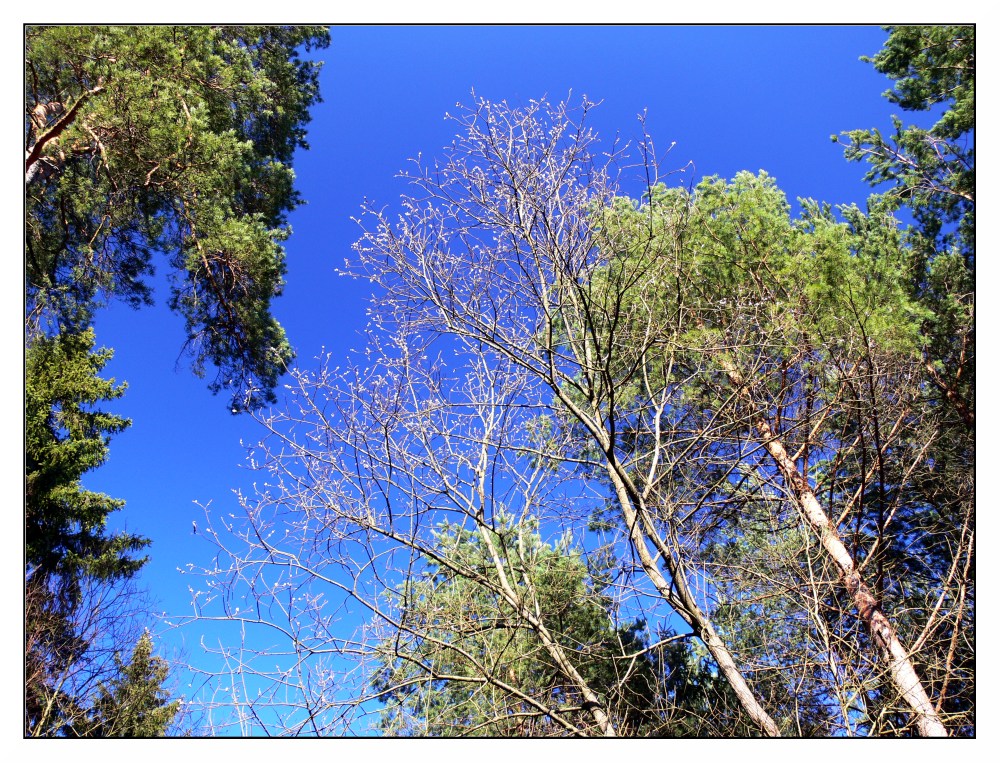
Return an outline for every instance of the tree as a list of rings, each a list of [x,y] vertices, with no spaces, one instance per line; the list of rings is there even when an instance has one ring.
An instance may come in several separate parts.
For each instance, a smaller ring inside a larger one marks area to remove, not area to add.
[[[257,701],[242,688],[242,717],[251,717],[295,674],[299,685],[288,733],[329,733],[333,709],[322,687],[330,687],[331,662],[353,655],[367,671],[387,635],[374,631],[352,641],[337,638],[323,609],[327,595],[363,606],[374,620],[396,631],[403,626],[391,598],[418,559],[436,558],[430,527],[446,519],[477,532],[486,545],[500,513],[515,516],[538,511],[539,521],[569,528],[583,537],[593,512],[610,505],[618,518],[609,530],[619,595],[657,631],[676,612],[704,645],[738,703],[740,720],[756,733],[780,733],[705,611],[711,603],[700,586],[700,573],[679,535],[650,521],[650,491],[635,484],[622,416],[631,416],[607,375],[607,355],[591,341],[597,326],[586,327],[588,279],[615,249],[594,222],[615,197],[607,172],[590,154],[594,136],[564,108],[537,102],[522,110],[483,101],[459,118],[464,134],[445,163],[412,176],[421,196],[403,199],[405,213],[396,225],[372,209],[370,230],[359,244],[356,270],[382,288],[366,366],[297,374],[292,407],[263,419],[273,438],[253,460],[269,473],[272,489],[244,500],[245,519],[221,538],[210,523],[206,538],[219,546],[220,567],[204,571],[211,583],[199,616],[275,628],[292,639],[284,667],[257,678],[273,687]],[[621,734],[613,710],[580,669],[578,657],[556,639],[540,611],[510,585],[504,556],[490,549],[504,598],[579,693],[596,734]],[[255,665],[272,659],[231,647],[221,650],[239,672],[220,677],[230,695]],[[534,707],[573,734],[590,730],[566,726],[557,706]],[[358,697],[338,704],[363,711],[366,694],[361,688]],[[292,590],[311,591],[274,609]],[[604,474],[613,488],[588,478]],[[504,680],[488,671],[482,681]]]
[[[885,94],[889,101],[910,112],[938,111],[938,119],[930,129],[912,125],[904,126],[901,118],[893,116],[894,137],[888,141],[879,130],[853,130],[846,133],[845,156],[850,161],[866,161],[870,167],[864,178],[875,187],[890,185],[884,196],[889,202],[910,212],[915,222],[908,236],[913,257],[910,267],[914,292],[931,310],[927,323],[926,368],[934,387],[970,430],[974,427],[974,397],[975,169],[975,28],[963,26],[910,26],[885,28],[891,33],[882,50],[873,57],[862,57],[896,82]]]
[[[974,546],[975,376],[975,29],[967,26],[888,27],[889,36],[881,51],[867,60],[895,82],[885,96],[907,112],[932,112],[932,126],[904,125],[900,117],[893,117],[894,137],[886,140],[878,130],[855,130],[845,133],[845,157],[868,164],[867,180],[881,190],[886,203],[912,216],[913,223],[904,234],[910,254],[910,292],[926,311],[922,325],[926,427],[936,434],[926,453],[929,467],[914,474],[909,486],[913,501],[926,505],[925,519],[937,542],[928,551],[932,566],[945,572],[959,586],[950,607],[939,600],[933,608],[944,616],[934,625],[935,639],[922,630],[917,637],[938,655],[933,663],[945,668],[935,682],[942,688],[938,705],[955,714],[966,731],[974,727],[973,632],[974,583],[969,576]]]
[[[179,701],[168,702],[169,695],[162,685],[167,677],[168,669],[166,661],[152,655],[153,641],[147,629],[135,645],[128,663],[124,663],[119,655],[115,654],[116,672],[111,681],[100,686],[81,734],[88,737],[164,737],[180,707]]]
[[[896,82],[884,95],[889,101],[908,111],[926,112],[939,109],[938,120],[930,129],[904,125],[900,117],[893,117],[894,138],[887,140],[878,129],[848,131],[844,155],[851,161],[866,161],[870,166],[865,179],[873,185],[891,184],[887,195],[912,210],[918,229],[931,249],[944,254],[954,246],[961,251],[970,267],[974,263],[975,149],[971,144],[975,123],[975,29],[968,26],[919,26],[885,27],[890,34],[881,51],[873,57],[861,57]]]
[[[603,292],[622,283],[621,272],[638,274],[627,280],[633,294],[598,295],[598,305],[634,301],[650,315],[638,336],[629,332],[629,321],[613,321],[623,355],[640,354],[643,389],[630,424],[648,470],[664,474],[655,479],[658,500],[707,515],[703,524],[714,531],[695,542],[751,550],[745,525],[746,506],[769,492],[771,516],[787,500],[832,567],[813,569],[801,582],[838,576],[855,610],[837,629],[856,621],[868,629],[856,658],[875,664],[864,652],[882,653],[893,698],[909,707],[920,734],[944,734],[939,715],[884,608],[887,578],[894,576],[904,590],[926,580],[905,568],[943,540],[940,532],[926,532],[927,509],[905,493],[935,436],[926,430],[919,383],[921,307],[909,294],[899,263],[907,255],[884,204],[874,199],[867,218],[854,208],[841,210],[847,223],[836,223],[829,211],[807,202],[805,218],[796,225],[789,220],[787,203],[769,179],[743,173],[730,183],[709,179],[689,199],[685,192],[653,188],[644,204],[619,203],[602,223],[608,229],[627,232],[634,239],[594,281]],[[954,584],[947,565],[934,565],[932,588],[913,605],[928,608]],[[896,543],[924,549],[907,562],[887,557]],[[817,625],[815,607],[802,610],[804,625]],[[877,581],[872,588],[860,571],[867,568]],[[839,536],[853,531],[853,550]],[[753,570],[740,573],[743,591]],[[660,397],[661,409],[644,400]],[[787,590],[803,587],[792,579]]]
[[[546,652],[537,635],[497,591],[502,588],[487,546],[477,534],[445,525],[438,533],[437,555],[447,558],[446,566],[430,558],[424,570],[414,570],[397,595],[403,628],[381,645],[383,668],[374,676],[374,691],[384,705],[382,728],[387,734],[431,736],[541,736],[565,734],[569,731],[537,708],[555,705],[572,728],[586,730],[590,725],[578,690]],[[542,621],[564,648],[579,655],[578,667],[590,686],[612,707],[616,727],[626,733],[656,733],[661,730],[657,675],[651,656],[655,651],[643,643],[641,622],[614,626],[611,599],[602,595],[579,550],[573,549],[565,536],[552,545],[541,542],[536,519],[518,523],[500,518],[490,541],[507,559],[511,586],[536,602]],[[491,685],[483,680],[484,672],[501,678]]]
[[[124,430],[131,422],[126,419],[94,409],[95,405],[122,397],[126,387],[98,375],[113,353],[108,350],[93,351],[94,333],[90,329],[77,333],[62,333],[51,338],[39,337],[26,348],[26,448],[25,525],[26,561],[30,576],[61,580],[62,597],[72,600],[81,577],[90,576],[105,580],[131,576],[146,560],[129,556],[147,546],[148,540],[125,532],[111,537],[104,532],[108,515],[120,509],[124,502],[81,488],[80,479],[85,473],[100,466],[107,459],[110,436]]]
[[[495,569],[478,535],[444,525],[439,532],[437,554],[448,559],[446,566],[429,559],[425,570],[415,571],[398,594],[404,627],[381,644],[382,668],[373,675],[375,694],[385,706],[380,727],[386,734],[425,736],[563,736],[567,730],[536,709],[538,705],[559,706],[560,716],[584,732],[590,725],[575,687],[549,658],[536,635],[496,591]],[[547,545],[539,538],[537,518],[520,522],[504,521],[491,533],[494,545],[518,560],[511,566],[512,583],[536,601],[544,622],[562,645],[577,654],[580,671],[610,709],[617,731],[624,736],[714,736],[751,734],[727,685],[713,671],[706,654],[690,647],[691,636],[668,629],[650,634],[643,621],[621,622],[616,606],[621,603],[604,592],[615,590],[611,579],[618,562],[602,547],[587,555],[572,545],[568,534]],[[493,671],[505,681],[494,686],[482,679]]]
[[[267,629],[281,638],[276,649],[219,648],[233,668],[217,678],[243,719],[258,719],[279,698],[290,706],[288,734],[361,728],[371,699],[389,699],[394,732],[467,733],[481,722],[504,730],[520,711],[545,732],[612,735],[670,729],[670,708],[708,707],[726,720],[722,733],[773,735],[941,735],[972,732],[973,533],[968,428],[960,406],[927,377],[927,351],[936,341],[936,308],[914,284],[915,238],[899,229],[896,201],[875,195],[864,210],[804,200],[797,220],[776,183],[764,173],[706,179],[691,190],[667,187],[648,138],[636,167],[615,149],[599,160],[585,102],[578,110],[537,100],[521,108],[481,100],[455,117],[460,133],[444,158],[404,175],[414,187],[396,217],[371,204],[349,273],[373,282],[377,293],[366,354],[342,371],[325,357],[316,372],[296,372],[285,408],[262,418],[268,432],[251,457],[266,486],[241,499],[242,516],[212,522],[206,538],[219,547],[218,566],[203,571],[210,588],[196,596],[199,617]],[[560,637],[556,610],[526,570],[545,576],[504,532],[531,516],[556,537],[569,531],[580,549],[604,548],[610,584],[603,609],[662,636],[683,621],[694,659],[715,681],[687,695],[667,677],[699,673],[665,668],[651,650],[656,718],[650,726],[625,722],[585,654]],[[511,674],[480,623],[494,615],[533,655],[540,674]],[[337,616],[360,608],[370,619],[350,639],[336,631]],[[640,194],[625,193],[618,179],[627,170],[646,180]],[[569,689],[552,692],[532,680],[557,673]],[[560,696],[579,697],[579,715],[567,717]],[[721,729],[691,724],[688,734]]]
[[[301,202],[292,187],[291,159],[296,148],[303,147],[308,108],[318,100],[318,63],[300,61],[296,48],[327,45],[329,33],[317,27],[121,26],[28,27],[25,80],[26,287],[28,333],[54,328],[84,329],[100,299],[118,298],[137,306],[152,299],[144,278],[152,272],[152,253],[165,252],[174,271],[170,306],[184,316],[187,327],[186,347],[200,376],[209,363],[218,369],[210,389],[230,392],[235,411],[273,400],[273,386],[293,355],[284,332],[270,314],[270,300],[280,292],[285,265],[281,241],[288,236],[287,213]]]
[[[72,607],[62,606],[45,579],[34,577],[27,579],[25,588],[25,737],[56,737],[79,736],[89,728],[92,710],[100,688],[121,677],[121,652],[138,642],[148,619],[149,601],[133,579],[102,580],[87,576],[78,581],[77,595]]]
[[[550,506],[561,499],[567,476],[553,473],[549,461],[518,450],[517,442],[536,443],[543,434],[524,422],[513,400],[523,379],[483,365],[487,358],[475,356],[448,372],[405,343],[376,358],[347,385],[331,368],[315,376],[295,371],[304,406],[327,408],[322,418],[305,420],[304,439],[287,438],[283,424],[299,415],[292,410],[267,416],[276,443],[262,443],[255,457],[275,480],[272,491],[242,498],[243,516],[207,517],[200,536],[217,545],[216,566],[205,571],[207,586],[195,597],[196,618],[237,623],[244,635],[255,627],[280,637],[273,651],[256,652],[249,644],[221,642],[217,650],[227,669],[207,679],[206,715],[219,716],[218,696],[235,705],[236,716],[212,722],[237,724],[245,735],[265,726],[264,717],[288,734],[356,733],[365,729],[367,706],[388,691],[373,678],[385,674],[386,646],[426,635],[401,592],[426,564],[435,564],[505,611],[530,640],[580,704],[581,725],[576,724],[558,695],[536,692],[530,671],[518,671],[513,680],[503,664],[479,661],[473,653],[462,651],[469,681],[529,707],[539,727],[550,726],[566,734],[617,734],[611,711],[579,664],[584,657],[561,639],[561,625],[523,571],[531,565],[528,546],[511,545],[500,529],[510,518],[526,519],[535,506]],[[443,553],[439,528],[444,520],[483,558],[484,568],[468,567],[466,556]],[[349,634],[337,627],[338,614],[359,610],[368,614],[358,632]],[[275,702],[284,710],[276,719]]]
[[[58,733],[86,706],[86,686],[106,668],[104,638],[120,631],[107,625],[109,600],[120,617],[128,582],[147,560],[135,555],[150,544],[146,538],[127,532],[107,534],[107,517],[124,503],[81,487],[81,476],[106,461],[110,436],[124,430],[131,422],[93,407],[121,396],[125,387],[98,375],[112,354],[107,350],[93,351],[93,332],[89,330],[37,338],[27,347],[25,403],[25,618],[26,632],[25,733],[32,735]],[[107,587],[106,599],[94,588]]]

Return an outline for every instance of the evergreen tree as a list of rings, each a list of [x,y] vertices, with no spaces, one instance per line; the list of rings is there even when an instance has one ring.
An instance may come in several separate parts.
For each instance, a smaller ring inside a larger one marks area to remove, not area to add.
[[[106,599],[115,600],[118,586],[133,576],[147,559],[136,555],[149,545],[149,539],[127,532],[109,534],[106,529],[108,516],[123,507],[123,501],[82,488],[81,477],[107,460],[109,438],[131,424],[127,419],[101,411],[95,406],[121,397],[126,387],[98,375],[111,356],[110,350],[93,351],[93,330],[36,337],[27,349],[25,403],[25,628],[25,733],[33,735],[62,733],[80,714],[87,701],[86,693],[77,697],[72,687],[88,683],[75,677],[90,670],[103,673],[101,649],[91,642],[112,629],[86,627],[105,618]],[[107,587],[108,597],[87,596],[95,585]]]
[[[913,292],[930,311],[925,326],[925,363],[929,381],[945,406],[963,421],[968,430],[974,429],[975,378],[974,288],[975,278],[975,28],[959,26],[886,27],[890,34],[882,50],[873,57],[862,57],[894,81],[894,87],[884,93],[887,99],[908,112],[937,112],[938,118],[931,128],[905,125],[900,117],[893,116],[894,138],[886,139],[878,129],[847,131],[844,156],[851,161],[864,161],[870,166],[864,178],[875,187],[891,186],[882,193],[887,202],[910,213],[915,223],[908,229],[907,239],[912,255],[910,266]]]
[[[212,364],[219,371],[209,388],[230,393],[237,412],[273,400],[273,386],[293,355],[283,330],[270,313],[271,299],[281,291],[288,212],[302,202],[293,188],[291,161],[295,150],[303,146],[309,107],[318,100],[318,63],[300,61],[297,48],[328,44],[328,32],[316,27],[139,26],[61,26],[27,28],[25,86],[26,278],[28,332],[89,326],[94,306],[111,297],[138,306],[152,299],[145,277],[152,273],[154,252],[165,252],[173,272],[170,305],[186,318],[188,351],[199,376]]]
[[[70,607],[81,576],[109,579],[131,576],[146,560],[130,556],[148,545],[148,540],[128,533],[109,536],[104,532],[108,515],[124,506],[122,501],[83,489],[79,480],[87,472],[100,466],[107,459],[110,437],[130,426],[130,420],[95,409],[96,404],[121,398],[126,388],[98,375],[113,353],[106,349],[93,352],[94,332],[89,329],[77,333],[65,332],[51,337],[38,337],[27,347],[25,400],[26,440],[25,528],[26,563],[31,576],[61,580],[60,590]]]
[[[592,724],[580,695],[546,650],[534,629],[501,595],[497,563],[477,534],[446,524],[437,534],[436,556],[394,596],[400,608],[400,632],[381,644],[381,666],[373,678],[373,688],[383,705],[381,728],[387,734],[424,736],[555,736],[568,734],[567,729],[553,720],[556,715],[585,732]],[[722,734],[725,715],[712,701],[724,693],[721,683],[676,633],[665,631],[651,648],[641,620],[618,624],[614,602],[602,591],[602,569],[591,569],[565,536],[550,546],[541,540],[536,519],[517,522],[507,518],[494,534],[493,545],[501,550],[508,581],[536,613],[548,632],[573,656],[577,669],[611,713],[616,733],[624,736]],[[714,706],[715,717],[704,715]]]
[[[127,664],[116,654],[117,671],[114,678],[98,688],[97,695],[82,729],[72,729],[86,737],[114,737],[143,738],[164,736],[180,708],[179,701],[168,701],[169,695],[163,685],[168,673],[167,662],[152,655],[153,641],[147,630],[135,646]]]
[[[801,220],[790,220],[788,203],[770,178],[741,173],[731,183],[708,178],[692,193],[655,187],[641,204],[620,200],[599,220],[613,259],[591,279],[591,315],[608,316],[598,327],[597,343],[610,349],[607,364],[631,414],[621,415],[639,475],[656,471],[657,503],[675,507],[660,520],[674,533],[683,532],[713,572],[723,633],[766,679],[759,687],[798,733],[944,733],[941,707],[933,693],[938,674],[957,675],[942,653],[950,639],[927,635],[944,625],[936,601],[965,594],[953,578],[959,532],[949,533],[933,508],[914,494],[936,436],[927,426],[935,412],[923,395],[921,365],[929,310],[911,290],[906,265],[911,255],[885,198],[873,197],[866,214],[853,207],[842,208],[840,223],[829,208],[806,200]],[[907,658],[903,643],[918,643],[917,655]],[[676,525],[679,512],[689,526]]]
[[[844,155],[851,161],[865,161],[870,165],[865,179],[875,186],[889,183],[888,196],[912,211],[924,244],[924,253],[946,253],[955,247],[970,266],[974,263],[975,205],[975,29],[968,26],[916,26],[886,27],[890,37],[874,57],[861,57],[894,81],[894,87],[883,94],[892,103],[909,112],[937,112],[937,121],[929,128],[905,125],[900,117],[893,117],[894,136],[889,140],[877,129],[848,131]]]
[[[907,537],[923,539],[919,564],[910,563],[911,568],[922,570],[916,580],[953,580],[957,590],[947,604],[936,607],[943,621],[937,627],[938,638],[926,640],[924,663],[933,683],[940,691],[939,706],[954,717],[956,727],[966,734],[974,730],[974,583],[970,575],[974,551],[975,457],[975,29],[969,26],[888,26],[889,38],[876,56],[863,58],[895,83],[884,95],[889,101],[910,113],[930,112],[934,124],[928,128],[904,124],[900,117],[893,116],[894,137],[887,139],[877,130],[853,130],[846,133],[845,154],[849,160],[868,163],[867,180],[881,191],[882,202],[913,217],[904,237],[908,253],[909,293],[923,307],[922,337],[924,437],[932,436],[924,459],[901,487],[909,504],[923,508],[909,520]],[[919,585],[908,598],[903,612],[915,612],[936,598]],[[923,639],[924,626],[915,621],[910,627]]]

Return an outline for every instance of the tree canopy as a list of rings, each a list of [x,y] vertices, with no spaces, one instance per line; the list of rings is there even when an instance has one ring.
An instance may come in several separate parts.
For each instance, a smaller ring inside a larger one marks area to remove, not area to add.
[[[145,738],[165,736],[180,708],[179,700],[170,701],[168,692],[163,686],[169,670],[166,661],[152,654],[153,640],[146,630],[135,645],[129,661],[125,663],[119,655],[115,655],[116,672],[108,683],[100,685],[86,721],[75,731],[83,737]]]
[[[930,112],[936,121],[931,128],[905,124],[900,116],[893,117],[894,136],[888,139],[878,130],[854,130],[844,133],[846,159],[869,164],[865,179],[882,191],[887,203],[912,215],[914,223],[908,230],[909,274],[912,292],[928,309],[925,328],[925,367],[936,392],[969,432],[974,428],[975,331],[974,308],[975,259],[975,33],[971,26],[907,26],[887,28],[890,33],[883,49],[873,57],[863,57],[895,82],[884,95],[907,112]]]
[[[388,639],[382,647],[385,666],[375,677],[374,688],[385,705],[383,731],[395,735],[444,736],[537,736],[562,735],[590,727],[578,688],[548,653],[542,640],[511,606],[501,592],[500,570],[508,574],[506,582],[532,601],[547,632],[568,650],[583,656],[577,666],[589,684],[613,706],[616,722],[638,734],[640,726],[657,724],[656,674],[639,621],[615,626],[612,600],[602,594],[581,554],[565,537],[551,546],[540,541],[536,520],[501,521],[488,546],[477,535],[459,527],[441,527],[434,550],[442,560],[428,559],[426,570],[412,576],[398,595],[405,637]],[[501,560],[492,559],[491,548],[500,548]]]
[[[26,735],[157,736],[172,730],[179,710],[148,631],[117,629],[148,540],[106,531],[107,518],[122,502],[84,489],[80,477],[106,460],[109,440],[131,422],[99,409],[123,395],[124,385],[100,375],[112,351],[94,348],[93,315],[109,299],[146,304],[156,251],[165,252],[172,277],[171,307],[184,316],[193,368],[263,429],[247,458],[257,477],[231,511],[206,508],[196,539],[212,548],[182,624],[208,623],[228,635],[205,647],[197,698],[211,733],[427,736],[969,736],[975,734],[975,36],[971,26],[890,27],[883,50],[863,59],[894,81],[887,100],[920,122],[834,135],[874,191],[862,205],[789,198],[766,170],[677,183],[645,128],[635,145],[599,142],[589,100],[474,101],[450,114],[457,135],[439,158],[415,160],[397,210],[366,199],[346,274],[373,286],[364,353],[291,369],[292,347],[269,309],[282,284],[288,213],[298,204],[290,163],[317,95],[317,64],[299,59],[301,48],[326,45],[328,33],[313,27],[32,27],[26,32]],[[290,380],[280,401],[274,388],[286,370]]]
[[[281,293],[288,212],[302,201],[293,189],[292,156],[304,145],[308,108],[318,100],[318,63],[300,60],[298,48],[327,45],[328,31],[319,27],[225,26],[60,26],[27,28],[25,81],[26,285],[29,331],[86,327],[99,301],[115,298],[137,306],[152,300],[148,281],[156,252],[164,252],[172,274],[170,306],[186,319],[186,346],[199,376],[211,365],[217,370],[209,388],[229,394],[235,412],[273,401],[273,387],[293,355],[284,331],[270,314],[271,299]]]

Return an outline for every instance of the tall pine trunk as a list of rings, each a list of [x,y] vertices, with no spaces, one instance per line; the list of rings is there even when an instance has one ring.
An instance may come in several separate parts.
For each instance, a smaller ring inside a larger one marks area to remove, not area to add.
[[[778,468],[786,485],[791,490],[800,513],[820,539],[821,545],[837,566],[842,580],[861,619],[878,645],[882,656],[889,666],[891,681],[913,713],[921,736],[946,737],[948,733],[917,674],[907,651],[900,641],[892,624],[880,607],[876,598],[858,571],[851,555],[842,541],[836,528],[819,502],[807,479],[798,469],[765,417],[759,416],[752,421],[760,441]],[[723,360],[722,366],[731,383],[745,400],[752,403],[749,393],[741,377],[731,363]]]

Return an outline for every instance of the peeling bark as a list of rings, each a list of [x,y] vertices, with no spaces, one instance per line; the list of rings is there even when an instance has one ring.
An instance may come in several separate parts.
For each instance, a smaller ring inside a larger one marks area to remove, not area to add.
[[[84,92],[72,107],[57,120],[50,129],[38,136],[33,145],[25,153],[25,185],[29,185],[37,175],[38,167],[38,162],[46,145],[58,138],[61,133],[74,121],[80,109],[91,96],[98,94],[104,90],[103,86],[99,86]]]

